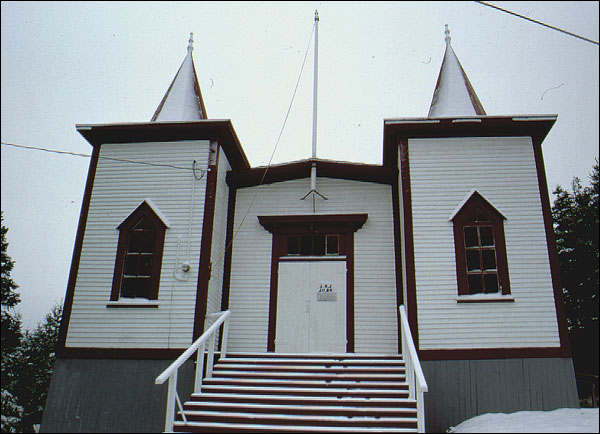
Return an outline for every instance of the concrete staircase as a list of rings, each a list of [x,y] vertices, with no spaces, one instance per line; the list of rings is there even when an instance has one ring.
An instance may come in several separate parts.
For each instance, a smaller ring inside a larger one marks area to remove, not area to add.
[[[416,401],[408,398],[408,386],[405,376],[404,362],[401,356],[347,354],[332,355],[263,353],[228,353],[226,357],[215,364],[212,377],[204,379],[201,393],[194,393],[183,406],[184,412],[179,411],[174,427],[174,432],[231,433],[303,432],[360,433],[394,433],[417,432],[417,416]]]

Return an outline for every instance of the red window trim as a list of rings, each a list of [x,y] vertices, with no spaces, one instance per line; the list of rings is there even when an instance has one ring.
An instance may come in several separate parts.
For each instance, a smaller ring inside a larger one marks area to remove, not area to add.
[[[158,300],[158,295],[166,226],[165,224],[145,200],[116,228],[120,231],[117,249],[110,301],[115,301],[120,300],[121,285],[125,255],[127,250],[130,230],[142,217],[148,218],[155,228],[155,236],[153,250],[153,262],[151,272],[151,282],[150,287],[149,300]]]
[[[504,229],[503,223],[506,218],[479,193],[475,191],[456,214],[452,219],[453,223],[458,291],[458,295],[471,295],[468,288],[468,282],[466,260],[466,253],[464,235],[464,227],[473,225],[466,220],[477,210],[489,218],[492,225],[495,244],[498,281],[502,291],[498,291],[503,295],[510,295],[510,282],[508,270]]]

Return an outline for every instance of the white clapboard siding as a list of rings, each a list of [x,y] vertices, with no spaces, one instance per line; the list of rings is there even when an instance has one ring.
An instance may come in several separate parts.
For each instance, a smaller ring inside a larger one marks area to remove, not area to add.
[[[368,218],[364,226],[355,233],[355,351],[371,353],[397,353],[397,312],[392,202],[390,186],[372,183],[318,177],[317,190],[329,200],[316,199],[317,214],[368,213]],[[265,351],[267,346],[272,239],[272,235],[259,224],[257,215],[281,215],[312,214],[312,200],[300,200],[310,189],[310,179],[306,178],[262,186],[239,189],[236,194],[235,225],[230,290],[231,319],[229,343],[231,351]]]
[[[538,181],[531,139],[526,137],[472,138],[416,139],[409,141],[410,173],[415,265],[420,349],[451,349],[517,347],[559,347],[559,339]],[[504,223],[511,292],[515,303],[457,303],[457,286],[453,226],[449,219],[453,211],[473,189],[476,189],[506,217]]]
[[[209,282],[209,287],[207,303],[207,314],[215,313],[221,311],[222,288],[224,265],[224,257],[226,242],[226,235],[228,208],[229,188],[225,180],[226,174],[231,168],[225,154],[221,148],[219,157],[215,205],[211,253],[211,276]],[[214,318],[208,318],[205,322],[205,330],[209,328],[215,320]]]
[[[67,347],[158,348],[181,348],[190,345],[192,335],[205,195],[206,175],[195,181],[191,170],[179,170],[171,167],[144,165],[106,159],[101,157],[147,162],[155,164],[192,168],[193,159],[197,161],[197,166],[205,171],[208,163],[208,141],[107,144],[102,146],[96,173],[83,245],[67,339]],[[171,226],[166,230],[159,291],[158,308],[106,308],[110,299],[119,233],[117,226],[146,199],[150,199]],[[178,255],[180,264],[187,258],[188,232],[192,187],[195,182],[189,261],[192,267],[187,282],[174,279],[175,263]],[[181,240],[178,253],[178,236]]]

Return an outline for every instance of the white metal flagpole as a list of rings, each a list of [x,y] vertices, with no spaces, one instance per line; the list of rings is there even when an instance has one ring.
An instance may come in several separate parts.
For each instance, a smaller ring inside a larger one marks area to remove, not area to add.
[[[315,9],[315,36],[314,59],[314,76],[313,99],[313,114],[312,137],[312,157],[313,161],[311,168],[311,191],[316,191],[316,161],[313,159],[316,159],[317,145],[317,100],[318,78],[318,26],[319,20],[318,11]]]
[[[318,26],[319,18],[318,11],[315,9],[315,38],[314,61],[314,73],[313,96],[313,114],[312,137],[312,143],[311,186],[311,190],[300,200],[303,200],[312,194],[313,208],[313,212],[316,212],[315,195],[320,195],[324,200],[328,199],[316,190],[317,170],[317,105],[318,75]]]

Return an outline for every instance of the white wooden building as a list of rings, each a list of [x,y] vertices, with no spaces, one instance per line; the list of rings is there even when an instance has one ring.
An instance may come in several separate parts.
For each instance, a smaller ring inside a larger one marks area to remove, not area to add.
[[[311,159],[266,167],[251,167],[230,120],[209,120],[196,76],[191,47],[150,123],[76,125],[93,149],[61,324],[57,362],[42,426],[42,431],[159,431],[163,428],[165,389],[153,384],[154,378],[210,326],[216,312],[231,310],[228,350],[237,353],[347,354],[396,355],[401,353],[399,306],[406,305],[411,332],[429,385],[425,412],[428,430],[442,430],[469,417],[488,412],[551,409],[578,405],[567,333],[541,144],[557,119],[556,115],[487,115],[446,36],[446,51],[428,117],[384,119],[383,163],[378,165]],[[182,396],[191,386],[185,384],[194,366],[180,377]],[[311,167],[316,166],[317,194],[311,193]]]

